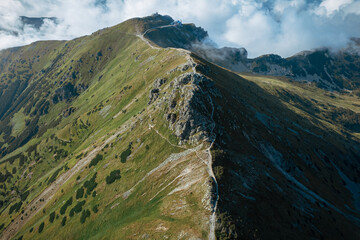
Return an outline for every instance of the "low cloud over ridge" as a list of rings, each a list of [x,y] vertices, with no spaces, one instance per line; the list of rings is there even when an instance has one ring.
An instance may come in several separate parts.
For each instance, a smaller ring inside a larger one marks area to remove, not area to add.
[[[69,39],[91,33],[99,29],[117,24],[129,18],[149,15],[155,12],[169,15],[176,19],[180,19],[186,22],[192,22],[206,29],[212,39],[218,46],[245,47],[251,58],[262,54],[275,53],[285,57],[292,55],[300,51],[325,46],[336,48],[342,47],[346,45],[350,37],[360,37],[360,5],[360,1],[356,0],[221,0],[169,0],[165,2],[161,0],[88,0],[77,1],[69,0],[8,0],[0,2],[0,49],[27,44],[37,40],[58,39]],[[41,17],[54,17],[58,18],[58,24],[46,19],[41,28],[37,29],[28,25],[23,26],[18,16]]]

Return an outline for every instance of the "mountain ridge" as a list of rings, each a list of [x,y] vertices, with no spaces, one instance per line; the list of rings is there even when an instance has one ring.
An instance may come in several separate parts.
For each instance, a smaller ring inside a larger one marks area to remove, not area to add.
[[[290,57],[286,58],[273,54],[267,54],[252,59],[248,58],[246,49],[242,48],[230,48],[228,47],[218,48],[212,43],[208,41],[209,36],[206,31],[193,25],[176,24],[171,18],[172,24],[168,24],[149,29],[143,35],[161,47],[171,47],[184,48],[195,53],[209,61],[236,72],[252,72],[257,74],[275,76],[285,76],[293,80],[313,83],[322,88],[332,91],[355,90],[359,90],[359,76],[356,74],[360,71],[358,62],[359,50],[358,38],[352,38],[348,46],[335,52],[328,48],[322,48],[302,51]],[[177,31],[183,34],[176,33],[173,31]]]

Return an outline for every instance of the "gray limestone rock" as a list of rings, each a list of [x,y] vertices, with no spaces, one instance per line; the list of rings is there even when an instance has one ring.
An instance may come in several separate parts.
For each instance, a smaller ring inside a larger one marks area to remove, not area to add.
[[[168,97],[168,113],[165,118],[169,121],[170,127],[183,144],[184,142],[197,143],[202,140],[209,138],[213,125],[212,113],[214,108],[212,98],[215,97],[221,97],[221,94],[215,86],[213,81],[201,74],[195,73],[185,73],[174,79],[172,83],[170,84],[173,89]],[[180,96],[176,102],[176,95]]]
[[[153,88],[155,89],[151,89],[149,95],[149,100],[148,105],[150,105],[152,103],[158,98],[160,91],[158,88]]]

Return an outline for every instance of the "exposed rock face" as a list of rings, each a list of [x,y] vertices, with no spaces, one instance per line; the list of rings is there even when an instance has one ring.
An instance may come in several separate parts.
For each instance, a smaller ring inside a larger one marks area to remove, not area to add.
[[[155,89],[151,89],[149,95],[149,100],[148,105],[150,105],[152,103],[158,98],[160,91],[158,88],[153,88]]]
[[[209,136],[214,123],[212,116],[214,109],[212,98],[222,98],[221,94],[215,86],[213,81],[201,73],[187,72],[174,79],[165,87],[166,91],[162,92],[161,88],[168,80],[164,78],[160,78],[155,81],[149,95],[149,105],[155,102],[157,107],[166,106],[164,118],[169,122],[169,127],[179,139],[181,144],[188,142],[191,144],[198,144],[203,140],[209,139]],[[186,71],[191,67],[200,68],[202,66],[189,62],[174,69],[173,71]],[[162,93],[163,97],[159,98]]]
[[[201,74],[195,73],[184,73],[170,83],[171,87],[173,90],[166,100],[168,103],[168,111],[166,118],[170,123],[170,127],[174,132],[177,137],[179,137],[181,143],[188,142],[197,144],[200,140],[208,138],[213,124],[211,117],[213,109],[211,98],[221,96],[219,92],[215,87],[213,81]]]
[[[166,83],[167,79],[165,78],[158,78],[160,79],[156,79],[153,85],[155,89],[156,88],[159,88]]]
[[[168,74],[168,75],[176,71],[180,71],[184,72],[191,68],[191,67],[195,67],[196,65],[190,62],[188,62],[186,63],[181,65],[176,67],[176,68],[173,69],[166,73]]]
[[[165,48],[167,47],[171,47],[189,49],[191,48],[192,43],[196,42],[200,42],[204,40],[208,35],[206,31],[202,27],[197,27],[193,24],[173,25],[168,23],[167,25],[158,26],[148,29],[144,34],[145,37],[149,39],[153,42],[160,46]]]
[[[150,16],[142,18],[140,18],[138,19],[144,22],[144,30],[146,30],[171,24],[174,21],[170,16],[166,15],[161,15],[156,13]]]
[[[149,105],[155,101],[159,96],[160,92],[160,87],[164,85],[166,82],[167,81],[166,78],[158,78],[160,79],[156,79],[153,85],[154,88],[150,90],[149,96],[149,100],[148,105]]]

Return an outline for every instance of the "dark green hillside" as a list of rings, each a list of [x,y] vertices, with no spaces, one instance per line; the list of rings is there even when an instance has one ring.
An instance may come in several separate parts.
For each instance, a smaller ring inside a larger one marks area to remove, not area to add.
[[[360,117],[359,99],[356,95],[342,94],[332,94],[323,90],[275,78],[250,75],[238,75],[227,71],[198,59],[202,67],[198,67],[199,71],[213,79],[223,96],[227,96],[217,102],[218,107],[214,114],[218,134],[213,149],[214,163],[213,167],[220,189],[220,196],[218,206],[218,215],[220,223],[217,230],[220,239],[247,239],[258,238],[271,239],[278,238],[281,232],[280,239],[304,239],[310,237],[328,239],[337,238],[354,239],[359,233],[360,182],[360,151],[358,126]]]

